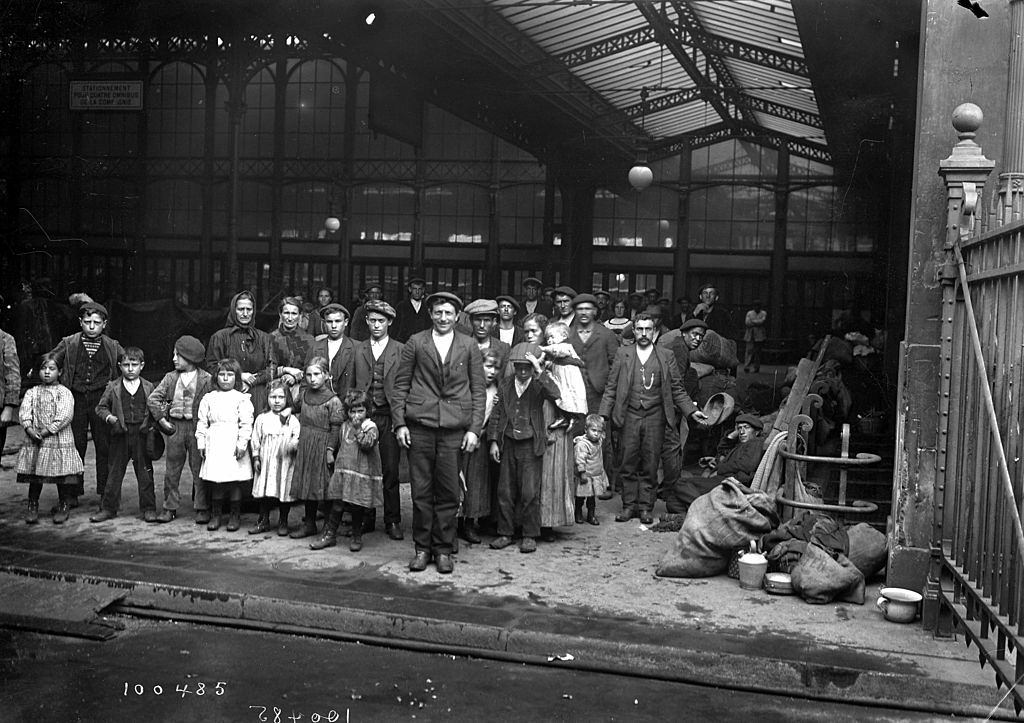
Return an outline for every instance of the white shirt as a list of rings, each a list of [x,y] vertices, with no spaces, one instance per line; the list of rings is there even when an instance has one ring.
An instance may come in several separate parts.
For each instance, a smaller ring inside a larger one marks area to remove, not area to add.
[[[521,398],[531,383],[532,379],[528,380],[524,383],[522,383],[516,378],[514,382],[517,398]]]
[[[333,363],[333,360],[339,351],[345,337],[342,337],[337,340],[332,340],[328,338],[327,342],[328,354],[328,359],[329,363]]]
[[[385,349],[389,340],[389,336],[385,335],[380,341],[374,341],[371,337],[370,345],[374,360],[378,361]]]
[[[440,335],[435,331],[432,331],[432,338],[436,349],[443,364],[448,355],[454,340],[454,332],[449,332],[448,334]]]
[[[643,349],[637,344],[636,349],[637,356],[640,361],[641,365],[645,365],[654,351],[654,345],[652,344],[645,349]]]
[[[410,303],[415,312],[419,313],[421,307],[424,300],[415,300],[410,298]]]
[[[538,300],[532,301],[524,301],[524,307],[527,313],[534,313],[537,306]]]
[[[136,393],[141,383],[141,379],[137,379],[130,381],[122,378],[122,382],[125,389],[132,395]]]
[[[191,385],[196,377],[198,371],[194,369],[192,371],[184,372],[179,372],[179,378],[183,386],[187,387]]]
[[[511,345],[516,330],[514,327],[509,329],[498,329],[499,339],[503,342]]]
[[[484,419],[485,423],[488,421],[494,408],[498,393],[498,389],[496,385],[492,384],[487,386],[485,393],[486,394],[485,401],[485,415]]]

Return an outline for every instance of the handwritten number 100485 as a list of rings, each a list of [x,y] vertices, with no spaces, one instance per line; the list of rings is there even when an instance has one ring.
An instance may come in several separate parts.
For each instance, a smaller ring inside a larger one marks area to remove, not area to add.
[[[209,687],[203,682],[196,683],[195,688],[191,688],[189,683],[177,684],[173,691],[158,684],[154,685],[150,688],[138,683],[131,684],[125,681],[123,695],[126,697],[131,695],[140,696],[148,694],[160,696],[165,693],[172,694],[179,694],[183,698],[190,694],[201,696],[208,694],[218,696],[224,695],[226,691],[226,682],[219,681],[214,685]]]

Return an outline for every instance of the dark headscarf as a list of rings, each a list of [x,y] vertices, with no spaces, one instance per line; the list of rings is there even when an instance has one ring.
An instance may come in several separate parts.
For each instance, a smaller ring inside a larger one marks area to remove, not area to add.
[[[253,294],[247,290],[243,290],[234,295],[231,300],[228,311],[226,327],[238,329],[248,335],[253,342],[256,342],[258,335],[258,331],[255,325],[255,299]],[[253,320],[248,324],[243,324],[239,322],[236,311],[237,301],[243,298],[247,298],[253,302]]]

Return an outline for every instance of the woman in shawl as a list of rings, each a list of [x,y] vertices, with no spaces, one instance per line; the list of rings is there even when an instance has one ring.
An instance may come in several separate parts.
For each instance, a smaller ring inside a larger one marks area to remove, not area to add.
[[[274,378],[278,364],[271,335],[255,327],[255,299],[250,291],[241,291],[231,299],[226,327],[215,332],[211,337],[208,345],[206,358],[208,370],[214,370],[221,359],[232,358],[238,361],[242,371],[243,391],[249,394],[255,411],[263,411],[266,407],[268,382]]]
[[[277,329],[270,333],[273,344],[273,348],[278,364],[276,377],[281,379],[288,387],[294,400],[303,377],[303,364],[314,341],[314,337],[300,327],[302,304],[299,299],[292,297],[284,297],[279,306],[279,321]]]

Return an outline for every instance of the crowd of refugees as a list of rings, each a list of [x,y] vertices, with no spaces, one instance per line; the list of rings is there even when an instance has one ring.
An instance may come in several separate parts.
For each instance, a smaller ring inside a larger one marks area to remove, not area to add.
[[[315,551],[335,546],[343,536],[357,553],[380,512],[388,539],[404,539],[398,482],[401,456],[407,455],[413,514],[414,572],[435,564],[439,573],[451,573],[459,538],[479,544],[486,533],[494,550],[517,543],[523,554],[554,538],[553,527],[599,523],[595,500],[621,495],[622,506],[614,520],[650,523],[657,496],[670,495],[670,508],[680,511],[726,476],[748,483],[760,458],[761,417],[739,413],[723,448],[701,456],[702,476],[684,472],[683,458],[691,428],[705,429],[716,422],[697,404],[700,367],[690,359],[708,335],[741,336],[747,342],[745,370],[759,369],[766,314],[757,301],[738,330],[712,284],[700,289],[698,304],[682,303],[678,314],[656,289],[617,298],[602,290],[582,294],[565,285],[545,291],[539,278],[524,280],[522,294],[466,301],[450,291],[428,292],[422,278],[409,281],[407,298],[392,307],[373,284],[353,312],[321,288],[315,307],[294,296],[282,298],[277,328],[268,333],[255,326],[256,298],[246,290],[231,298],[226,325],[205,342],[186,334],[174,342],[173,369],[155,385],[143,378],[144,352],[107,336],[108,310],[89,299],[78,299],[80,328],[31,363],[39,382],[20,395],[20,368],[12,336],[0,331],[3,360],[3,424],[20,423],[27,438],[17,460],[17,482],[27,484],[26,523],[37,524],[43,486],[54,484],[59,499],[51,511],[53,524],[65,522],[84,494],[83,473],[88,439],[93,440],[99,502],[89,521],[100,524],[117,516],[127,465],[132,461],[143,519],[148,523],[173,523],[181,507],[181,475],[189,466],[195,522],[211,530],[240,528],[242,501],[251,493],[259,514],[249,533],[307,538]],[[151,460],[166,456],[162,499],[158,505]],[[708,371],[729,375],[736,370],[711,366]]]

